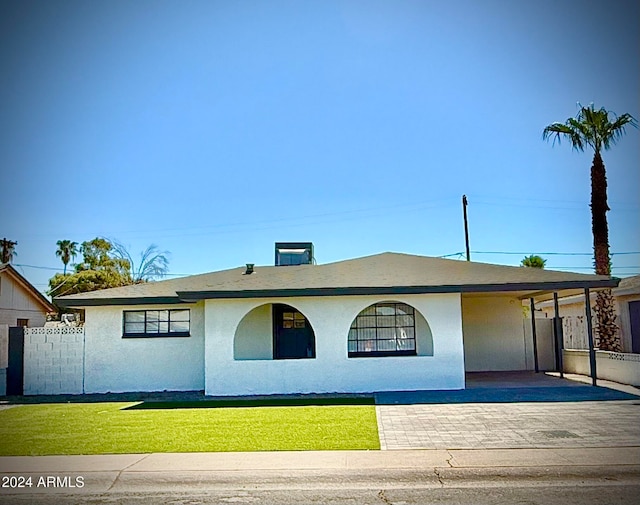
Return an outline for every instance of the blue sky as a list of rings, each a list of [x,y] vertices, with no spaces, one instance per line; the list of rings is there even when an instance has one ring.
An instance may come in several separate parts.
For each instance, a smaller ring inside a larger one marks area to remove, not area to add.
[[[0,201],[0,236],[18,241],[15,265],[41,290],[61,263],[55,256],[57,239],[81,242],[99,236],[116,239],[136,254],[152,243],[170,252],[171,275],[207,272],[251,263],[272,265],[274,241],[313,241],[318,263],[390,251],[437,256],[464,251],[461,196],[468,194],[471,249],[473,260],[517,265],[524,255],[489,254],[485,252],[583,253],[587,255],[545,255],[547,267],[590,272],[592,244],[589,203],[591,155],[541,141],[545,125],[576,115],[578,102],[640,117],[640,4],[636,1],[575,0],[395,1],[23,1],[0,2],[0,162],[3,192]],[[619,144],[603,156],[608,171],[610,240],[615,275],[640,274],[640,254],[616,254],[640,251],[640,131],[631,128]]]

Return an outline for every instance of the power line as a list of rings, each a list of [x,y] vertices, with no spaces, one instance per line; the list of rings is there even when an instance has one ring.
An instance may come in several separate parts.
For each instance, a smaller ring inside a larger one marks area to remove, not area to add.
[[[545,268],[550,269],[576,269],[591,270],[595,267],[589,266],[545,266]],[[640,266],[612,266],[611,268],[612,270],[629,269],[640,269]]]
[[[564,256],[592,256],[594,253],[572,252],[533,252],[529,251],[525,252],[499,251],[470,251],[474,254],[512,255],[527,255]],[[54,271],[61,272],[65,271],[61,268],[17,263],[13,266],[20,267]],[[640,255],[640,251],[625,251],[623,252],[611,253],[611,256],[632,255]],[[465,251],[436,256],[441,258],[456,257],[454,256],[464,257]],[[193,273],[167,273],[163,276],[180,276],[199,275]],[[640,268],[640,266],[614,266],[611,268],[630,268],[628,269]],[[584,266],[576,267],[568,267],[553,267],[556,268],[593,268]]]
[[[152,233],[162,237],[178,237],[220,234],[240,232],[249,230],[254,231],[268,230],[282,226],[308,226],[309,224],[320,224],[338,221],[355,220],[377,217],[381,213],[388,215],[390,211],[402,211],[407,212],[431,208],[443,207],[454,202],[453,197],[444,197],[427,201],[401,203],[390,205],[378,206],[303,215],[292,217],[260,219],[256,220],[230,222],[204,226],[192,226],[158,229],[153,229],[109,231],[101,235],[112,235],[143,234]],[[48,233],[46,234],[31,234],[31,236],[54,236]],[[315,222],[310,223],[309,220],[314,220]]]
[[[37,266],[33,265],[21,264],[16,263],[14,266],[25,267],[30,268],[47,270],[60,271],[60,272],[65,271],[61,268],[50,267],[42,266]]]
[[[524,202],[562,204],[578,205],[583,206],[589,206],[590,202],[586,200],[572,200],[546,199],[528,198],[504,196],[480,195],[473,194],[468,197],[473,198],[474,204],[498,205],[513,206],[531,206],[522,203]],[[636,202],[608,201],[609,205],[617,208],[626,207],[626,210],[635,210],[640,208]],[[517,204],[508,203],[504,202],[509,200],[517,202]],[[544,205],[533,205],[537,207],[544,207]],[[555,207],[546,207],[549,208],[557,208]]]
[[[498,251],[471,251],[471,253],[476,254],[510,255],[528,255],[532,254],[537,255],[554,256],[593,256],[592,252],[587,253],[579,252],[534,252],[530,251],[524,252]],[[627,251],[623,252],[610,253],[611,256],[630,255],[639,255],[640,251]],[[465,251],[453,253],[439,256],[440,258],[444,258],[458,256],[464,256]]]
[[[65,271],[61,268],[42,266],[31,265],[23,264],[14,264],[14,266],[46,270],[53,271],[62,272]],[[165,276],[181,276],[196,275],[198,274],[186,273],[166,273]]]
[[[542,255],[547,255],[570,256],[591,256],[594,254],[591,252],[587,253],[577,252],[523,252],[492,251],[472,251],[472,253],[477,254],[487,254],[520,255],[522,254],[527,255],[531,254]],[[631,251],[629,252],[625,252],[611,253],[610,256],[623,255],[629,255],[640,254],[640,251]]]

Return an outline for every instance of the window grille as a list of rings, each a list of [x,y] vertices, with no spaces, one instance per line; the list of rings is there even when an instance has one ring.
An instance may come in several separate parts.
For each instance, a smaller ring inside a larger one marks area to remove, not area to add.
[[[123,320],[123,337],[170,337],[189,336],[190,332],[190,313],[189,309],[177,309],[173,310],[154,310],[132,311],[124,311]]]
[[[359,357],[405,355],[416,355],[415,309],[405,303],[386,302],[376,304],[368,307],[358,314],[350,327],[348,341],[348,357]]]

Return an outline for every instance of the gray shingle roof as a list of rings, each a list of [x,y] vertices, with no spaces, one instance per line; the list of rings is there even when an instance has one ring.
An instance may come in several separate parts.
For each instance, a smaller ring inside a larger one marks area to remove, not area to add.
[[[614,287],[619,280],[601,276],[453,260],[396,253],[382,253],[376,255],[319,265],[307,265],[279,267],[269,266],[255,267],[253,274],[245,275],[245,267],[167,280],[60,297],[55,300],[63,306],[72,306],[143,303],[147,302],[175,303],[200,299],[278,296],[306,296],[368,294],[470,292],[565,289],[581,287]]]

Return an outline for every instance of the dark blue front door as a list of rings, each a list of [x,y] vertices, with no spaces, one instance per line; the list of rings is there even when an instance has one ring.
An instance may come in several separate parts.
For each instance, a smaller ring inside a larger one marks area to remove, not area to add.
[[[315,357],[315,338],[313,330],[307,319],[298,311],[294,308],[283,304],[273,304],[273,310],[274,332],[274,359],[302,359]]]

